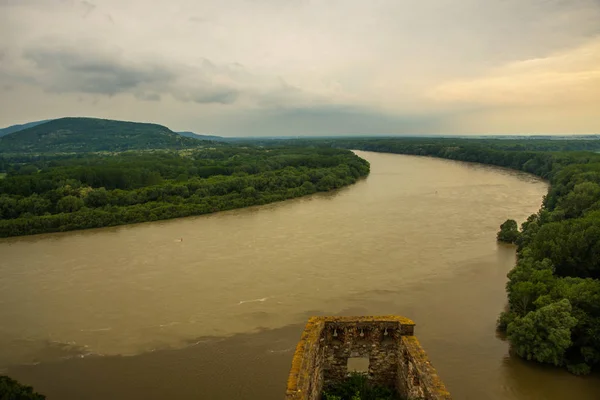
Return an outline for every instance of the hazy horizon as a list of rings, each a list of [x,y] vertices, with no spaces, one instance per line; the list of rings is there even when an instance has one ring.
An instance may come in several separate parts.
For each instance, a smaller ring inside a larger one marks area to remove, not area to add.
[[[448,136],[600,134],[600,0],[533,0],[525,3],[517,0],[454,0],[377,0],[370,2],[354,0],[233,0],[229,2],[178,0],[151,5],[140,0],[0,0],[0,127],[41,120],[76,116],[159,123],[173,130],[232,137],[249,136],[354,136],[359,135]]]
[[[197,132],[187,129],[175,130],[166,125],[159,122],[119,120],[123,122],[146,123],[152,123],[164,126],[178,133],[191,133],[203,136],[216,136],[226,138],[315,138],[342,137],[408,137],[412,138],[417,137],[433,137],[437,138],[452,137],[476,138],[479,137],[575,137],[591,137],[600,136],[600,133],[589,133],[585,134],[569,133],[551,133],[547,134],[541,133],[529,133],[525,132],[517,133],[479,133],[463,134],[459,133],[449,134],[441,132],[439,133],[384,133],[380,132],[360,133],[345,133],[341,132],[333,134],[326,134],[316,135],[309,133],[301,134],[283,134],[279,135],[273,134],[261,134],[260,132],[252,134],[231,134],[219,135],[209,132]],[[26,125],[30,123],[42,123],[49,122],[56,119],[69,118],[82,118],[103,119],[107,118],[92,116],[64,116],[51,119],[22,122],[6,126],[0,127],[1,130],[17,126]]]

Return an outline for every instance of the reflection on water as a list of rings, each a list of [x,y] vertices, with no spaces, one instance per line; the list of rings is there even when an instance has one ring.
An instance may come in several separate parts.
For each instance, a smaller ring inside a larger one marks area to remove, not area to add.
[[[507,218],[522,220],[537,210],[548,186],[531,176],[497,168],[425,158],[359,152],[371,162],[372,174],[365,180],[339,191],[270,205],[198,217],[95,230],[0,240],[0,367],[55,399],[104,398],[136,398],[281,399],[293,347],[308,316],[335,314],[403,314],[417,321],[417,334],[455,398],[515,399],[519,398],[562,399],[566,389],[576,398],[592,399],[594,390],[600,391],[599,379],[580,379],[554,369],[544,369],[508,357],[508,345],[495,336],[495,319],[505,303],[504,282],[515,261],[514,248],[495,244],[497,226]]]

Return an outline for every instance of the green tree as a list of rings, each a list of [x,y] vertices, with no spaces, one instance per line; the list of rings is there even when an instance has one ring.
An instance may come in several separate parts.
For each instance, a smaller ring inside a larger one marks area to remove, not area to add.
[[[83,200],[77,197],[69,195],[60,199],[57,205],[58,212],[69,213],[74,212],[80,210],[84,205]]]
[[[100,187],[102,188],[95,189],[88,192],[84,200],[86,206],[91,208],[102,207],[108,204],[109,200],[109,196],[107,191],[104,187]]]
[[[584,182],[575,185],[572,191],[558,202],[558,207],[564,210],[565,217],[570,218],[575,218],[581,216],[586,210],[600,199],[600,185],[592,182]]]
[[[47,397],[38,393],[34,392],[32,387],[20,384],[15,380],[7,376],[0,375],[0,399],[5,400],[43,400]]]
[[[27,175],[37,173],[38,169],[33,165],[25,165],[19,168],[17,173],[20,175]]]
[[[519,237],[519,233],[518,226],[516,220],[508,219],[500,226],[500,230],[497,235],[497,240],[504,242],[511,243],[516,243]]]
[[[514,349],[518,355],[529,360],[553,364],[559,366],[564,364],[565,352],[571,345],[571,331],[577,323],[577,319],[571,315],[572,308],[570,303],[566,298],[528,313],[525,317],[518,317],[508,325],[508,338]]]
[[[49,210],[50,206],[50,201],[35,193],[28,197],[21,199],[18,203],[18,209],[21,214],[28,213],[35,215],[42,215]]]
[[[20,212],[17,210],[18,201],[15,199],[7,195],[0,195],[0,219],[5,219],[16,218]]]

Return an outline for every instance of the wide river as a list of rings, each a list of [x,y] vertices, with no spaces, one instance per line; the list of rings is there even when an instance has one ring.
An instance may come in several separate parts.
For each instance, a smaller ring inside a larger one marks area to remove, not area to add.
[[[599,377],[578,378],[560,370],[528,363],[509,355],[508,344],[494,333],[495,320],[506,303],[504,288],[507,273],[515,263],[515,248],[495,243],[499,224],[509,217],[521,221],[538,209],[548,184],[529,175],[480,165],[399,155],[356,152],[371,163],[370,177],[340,191],[263,206],[191,218],[111,228],[0,240],[0,371],[33,386],[52,400],[89,399],[215,399],[282,400],[293,351],[307,318],[312,315],[400,314],[412,318],[417,324],[415,332],[455,399],[599,399]]]

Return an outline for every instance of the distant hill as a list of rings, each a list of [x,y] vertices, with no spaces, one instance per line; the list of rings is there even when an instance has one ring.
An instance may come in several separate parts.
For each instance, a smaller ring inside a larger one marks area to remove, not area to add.
[[[51,120],[41,120],[43,121],[38,121],[26,123],[24,124],[14,125],[4,128],[0,129],[0,137],[16,132],[32,127],[42,124],[46,122],[49,122]]]
[[[0,140],[0,153],[46,153],[69,152],[117,151],[151,149],[178,149],[196,147],[200,145],[198,140],[182,136],[161,125],[155,124],[118,121],[92,118],[62,118],[43,123],[3,136]]]
[[[175,132],[182,136],[195,139],[203,140],[207,140],[222,141],[227,140],[224,138],[219,136],[198,134],[193,132],[188,131],[185,131],[181,132]]]

